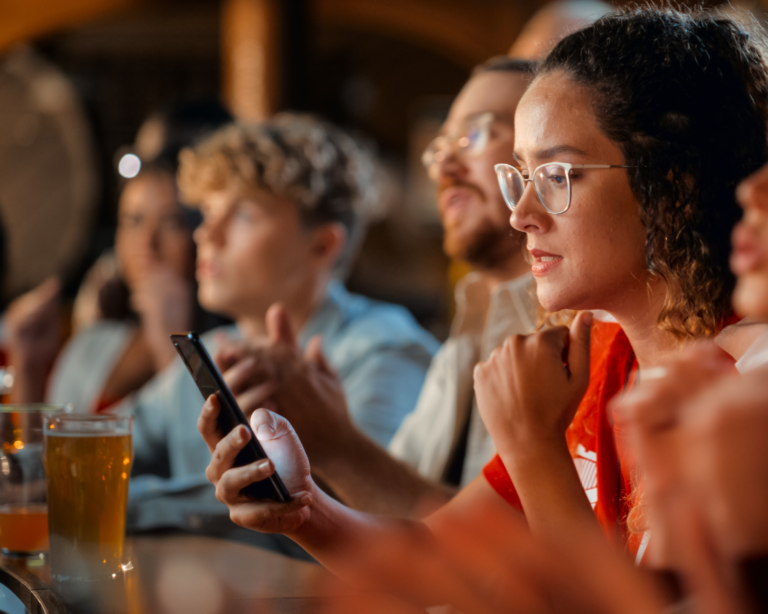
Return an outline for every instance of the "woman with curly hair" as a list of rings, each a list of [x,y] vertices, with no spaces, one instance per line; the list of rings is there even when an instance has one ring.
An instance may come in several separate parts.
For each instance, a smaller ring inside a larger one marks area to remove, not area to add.
[[[231,469],[232,460],[246,440],[237,430],[222,440],[215,430],[216,401],[210,398],[204,406],[199,427],[215,455],[207,471],[236,523],[261,531],[285,533],[338,573],[355,578],[366,568],[357,542],[370,534],[409,535],[426,549],[425,528],[439,535],[460,523],[483,523],[483,509],[503,510],[511,518],[523,512],[532,534],[559,541],[573,536],[605,533],[640,560],[646,544],[626,527],[633,460],[607,416],[607,402],[639,378],[652,377],[654,368],[691,341],[716,335],[729,322],[733,278],[728,269],[728,239],[740,212],[733,193],[737,184],[767,161],[768,71],[756,43],[732,21],[706,13],[681,14],[670,10],[642,9],[605,17],[560,42],[544,61],[519,106],[515,117],[517,169],[510,164],[497,167],[501,188],[512,212],[511,225],[527,234],[539,301],[548,311],[579,310],[571,329],[554,326],[535,335],[513,337],[476,371],[475,386],[479,407],[500,456],[451,502],[420,523],[386,522],[350,511],[320,492],[300,461],[305,455],[289,423],[263,409],[253,414],[252,425],[268,455],[292,461],[276,467],[294,497],[289,504],[258,503],[238,495],[244,485],[272,474],[275,465]],[[366,560],[395,586],[409,583],[383,561]],[[594,323],[589,310],[604,310],[616,322]]]

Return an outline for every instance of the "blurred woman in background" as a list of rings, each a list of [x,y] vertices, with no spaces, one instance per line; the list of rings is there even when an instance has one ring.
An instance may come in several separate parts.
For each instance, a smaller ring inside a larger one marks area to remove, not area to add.
[[[200,214],[180,204],[175,178],[179,151],[232,118],[219,102],[208,100],[178,101],[150,115],[140,128],[133,148],[141,162],[138,174],[123,183],[119,197],[114,250],[105,251],[91,268],[80,286],[73,306],[72,323],[74,336],[59,355],[64,317],[60,303],[61,282],[53,278],[12,302],[3,318],[10,363],[16,373],[10,397],[16,402],[49,402],[72,403],[76,411],[101,411],[142,386],[174,358],[173,346],[166,342],[169,332],[191,328],[204,331],[226,321],[202,310],[195,297],[195,249],[191,234],[199,222]]]
[[[100,320],[76,334],[66,345],[57,360],[46,391],[50,352],[57,350],[59,314],[50,308],[55,302],[58,283],[49,281],[37,289],[34,302],[28,296],[12,305],[6,317],[11,359],[15,369],[14,400],[21,402],[49,401],[72,403],[77,411],[100,411],[140,387],[174,358],[173,347],[165,340],[170,331],[188,329],[204,315],[195,301],[194,271],[195,251],[192,239],[194,217],[179,203],[175,181],[175,160],[171,157],[162,156],[143,167],[137,176],[127,181],[119,199],[115,249],[118,274],[101,286],[99,293]],[[36,330],[51,329],[49,334],[31,334],[35,330],[29,323],[35,320],[41,321]]]

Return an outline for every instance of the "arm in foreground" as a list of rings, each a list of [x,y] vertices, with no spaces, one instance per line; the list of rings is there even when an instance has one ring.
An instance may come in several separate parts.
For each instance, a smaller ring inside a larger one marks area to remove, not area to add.
[[[421,607],[449,602],[463,611],[484,613],[501,612],[590,612],[648,614],[661,612],[660,601],[652,586],[600,538],[584,534],[556,547],[541,543],[530,535],[523,519],[494,492],[481,475],[448,504],[421,523],[377,517],[350,510],[323,493],[312,483],[307,460],[290,425],[283,419],[262,409],[254,413],[251,423],[262,445],[277,465],[282,478],[294,496],[288,504],[248,500],[238,494],[241,488],[250,482],[270,476],[276,466],[269,460],[240,468],[231,468],[231,461],[248,438],[242,426],[222,439],[215,430],[216,400],[208,399],[200,420],[201,431],[214,452],[208,476],[217,486],[217,496],[230,508],[232,519],[238,524],[258,531],[283,531],[339,577],[368,589],[387,592]],[[552,605],[551,597],[554,591],[567,606],[564,610]]]
[[[208,478],[216,487],[217,498],[228,506],[231,519],[240,526],[263,532],[280,532],[294,540],[324,565],[342,578],[367,585],[381,572],[388,572],[389,561],[383,560],[364,546],[372,539],[381,538],[422,544],[427,550],[433,545],[432,526],[440,530],[440,519],[456,513],[463,517],[472,507],[469,502],[478,496],[477,488],[486,489],[484,495],[497,500],[497,505],[508,513],[514,513],[483,480],[469,487],[461,495],[424,522],[390,519],[352,510],[323,493],[312,481],[308,460],[294,430],[285,419],[261,408],[251,415],[251,426],[269,458],[243,467],[232,467],[233,459],[248,441],[249,433],[244,427],[238,427],[222,438],[215,421],[220,407],[215,397],[208,397],[198,423],[199,429],[213,455],[207,471]],[[251,500],[241,495],[240,491],[246,485],[269,477],[276,469],[293,498],[287,503]],[[400,587],[393,577],[393,593],[408,587]],[[427,600],[424,605],[435,603]]]

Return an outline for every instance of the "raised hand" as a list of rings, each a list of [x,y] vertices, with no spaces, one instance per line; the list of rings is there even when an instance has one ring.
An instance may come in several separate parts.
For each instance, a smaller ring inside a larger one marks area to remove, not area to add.
[[[43,400],[45,393],[45,383],[48,372],[61,346],[61,327],[60,298],[61,284],[57,278],[49,278],[37,287],[13,301],[5,312],[4,323],[11,363],[17,371],[11,397],[16,402],[38,402]]]
[[[683,435],[681,439],[681,476],[708,528],[716,552],[726,560],[734,561],[742,557],[768,554],[768,451],[765,445],[768,434],[768,369],[764,368],[742,376],[734,374],[721,377],[705,390],[688,401],[682,408]]]
[[[188,330],[191,324],[192,312],[192,284],[169,268],[154,264],[131,292],[131,306],[139,315],[143,334],[155,360],[155,368],[159,371],[177,357],[172,345],[167,339],[172,332],[182,332]]]
[[[297,344],[287,313],[281,305],[272,305],[267,314],[268,343],[250,343],[238,342],[223,344],[215,356],[218,365],[225,368],[223,376],[244,413],[248,415],[257,408],[265,406],[288,419],[300,438],[313,465],[320,464],[335,452],[341,436],[348,430],[354,428],[348,413],[344,393],[338,378],[326,361],[321,349],[321,338],[315,337],[309,343],[303,355]]]
[[[508,338],[503,345],[492,353],[489,359],[475,367],[475,391],[480,413],[499,450],[565,438],[565,433],[587,388],[589,381],[589,347],[592,312],[582,312],[577,317],[571,329],[562,326],[550,328],[531,335],[518,335]]]
[[[672,507],[685,490],[682,462],[685,451],[683,439],[685,431],[683,408],[711,387],[714,382],[733,373],[733,362],[713,343],[699,343],[683,350],[663,366],[640,372],[638,383],[628,395],[615,401],[611,410],[620,431],[628,433],[627,447],[631,450],[629,456],[638,458],[637,474],[643,476],[638,496],[646,517],[642,522],[653,526],[653,547],[649,549],[647,563],[662,569],[674,569],[681,565],[676,554],[681,548],[676,542],[681,533],[667,522],[672,516]]]

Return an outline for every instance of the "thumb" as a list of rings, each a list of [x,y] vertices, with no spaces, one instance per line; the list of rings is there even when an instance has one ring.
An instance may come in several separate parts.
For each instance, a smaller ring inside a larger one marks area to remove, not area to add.
[[[310,339],[305,352],[305,359],[310,362],[314,363],[319,369],[325,373],[329,374],[333,374],[333,369],[328,363],[326,358],[322,350],[322,335],[316,335]]]
[[[583,379],[588,382],[589,378],[590,364],[590,351],[591,331],[593,320],[593,313],[590,311],[582,311],[576,317],[570,330],[570,337],[568,351],[568,365],[571,375],[571,379]]]
[[[42,303],[43,302],[48,301],[58,297],[62,289],[62,281],[56,276],[51,276],[45,280],[33,291],[39,294],[38,295]]]
[[[266,316],[266,326],[270,342],[274,344],[281,343],[294,347],[297,345],[296,338],[285,307],[279,303],[274,303],[268,310]]]

